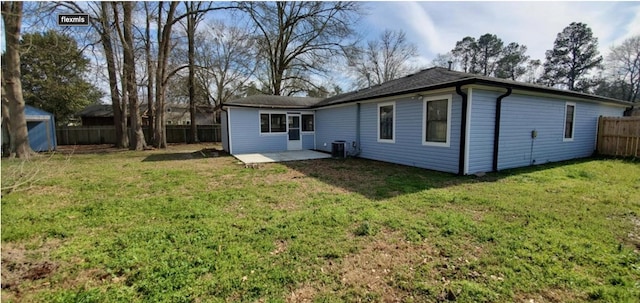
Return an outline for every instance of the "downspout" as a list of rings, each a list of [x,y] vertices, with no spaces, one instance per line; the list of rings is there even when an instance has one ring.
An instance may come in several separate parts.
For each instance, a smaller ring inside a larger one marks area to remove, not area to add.
[[[466,140],[467,111],[468,103],[468,95],[461,90],[461,85],[456,85],[456,93],[462,97],[462,110],[460,136],[459,162],[458,175],[464,175],[465,160]]]
[[[494,134],[493,157],[492,171],[496,172],[498,171],[498,163],[499,145],[500,133],[501,119],[501,115],[502,99],[512,94],[512,88],[507,86],[507,92],[499,96],[496,100],[495,118],[494,125]]]

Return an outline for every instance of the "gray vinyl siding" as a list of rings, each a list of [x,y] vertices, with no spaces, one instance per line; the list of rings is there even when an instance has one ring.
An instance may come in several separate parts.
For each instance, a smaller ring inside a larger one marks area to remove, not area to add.
[[[221,138],[223,150],[230,152],[229,149],[228,135],[227,113],[223,111],[221,114]]]
[[[494,136],[496,99],[500,94],[496,92],[483,91],[478,89],[473,89],[471,99],[471,108],[469,142],[468,174],[473,174],[479,172],[488,172],[492,170],[493,158],[493,146]]]
[[[503,99],[502,110],[501,135],[499,147],[499,158],[498,169],[504,169],[565,160],[590,156],[594,152],[597,128],[597,120],[600,115],[607,116],[623,116],[624,108],[597,103],[569,101],[575,103],[575,113],[574,136],[573,141],[564,142],[564,128],[565,106],[567,100],[552,98],[528,96],[515,94]],[[537,138],[532,140],[531,135],[532,130],[537,130]]]
[[[255,153],[274,152],[287,151],[287,133],[267,134],[261,134],[259,124],[259,110],[251,108],[231,108],[230,112],[231,130],[231,141],[233,154]]]
[[[322,151],[331,152],[332,142],[338,140],[343,140],[348,142],[352,142],[356,140],[356,113],[357,105],[353,104],[353,105],[322,109],[317,109],[315,117],[316,127],[315,131],[316,139],[316,144],[315,148]]]
[[[452,99],[450,146],[446,147],[423,146],[423,106],[424,102],[415,98],[407,98],[395,100],[395,143],[389,143],[377,142],[377,127],[378,103],[372,103],[362,104],[361,111],[361,157],[376,160],[454,173],[458,172],[459,139],[460,135],[461,105],[461,97],[453,92]],[[387,101],[379,103],[387,103]]]
[[[314,133],[302,133],[302,149],[306,149],[304,150],[311,149],[315,149],[315,137]]]

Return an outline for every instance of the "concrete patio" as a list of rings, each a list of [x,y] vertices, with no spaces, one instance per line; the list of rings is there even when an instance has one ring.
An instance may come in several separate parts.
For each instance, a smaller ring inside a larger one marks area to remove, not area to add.
[[[309,160],[318,159],[331,158],[331,154],[309,150],[300,150],[298,151],[289,151],[273,153],[262,153],[244,154],[232,155],[241,161],[246,164],[261,163],[268,163],[277,162],[292,161]]]

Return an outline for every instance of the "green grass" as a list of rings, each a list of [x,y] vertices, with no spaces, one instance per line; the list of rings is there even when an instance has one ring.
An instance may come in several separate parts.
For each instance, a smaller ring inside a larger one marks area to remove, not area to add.
[[[2,159],[3,187],[36,171],[40,177],[13,192],[2,194],[2,302],[317,302],[390,301],[419,302],[640,302],[640,164],[631,160],[587,159],[494,173],[481,178],[465,177],[361,159],[303,161],[246,168],[229,156],[210,158],[192,152],[204,146],[173,146],[169,150],[45,156],[24,164],[16,160]]]

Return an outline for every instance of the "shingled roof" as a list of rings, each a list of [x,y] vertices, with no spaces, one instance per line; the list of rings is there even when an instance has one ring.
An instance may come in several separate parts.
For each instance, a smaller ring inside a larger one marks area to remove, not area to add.
[[[324,100],[314,106],[317,107],[353,102],[375,98],[386,97],[404,94],[417,93],[429,90],[472,84],[486,85],[539,92],[556,94],[587,99],[596,101],[620,104],[625,105],[631,105],[630,102],[589,94],[559,89],[533,84],[514,81],[510,80],[484,76],[449,70],[441,67],[432,67],[404,77],[393,80],[368,88],[332,97]]]
[[[315,105],[324,99],[323,98],[301,97],[266,95],[253,95],[247,97],[226,102],[225,105],[247,107],[270,108],[287,108],[296,109],[309,108]]]
[[[594,95],[520,82],[449,70],[441,67],[432,67],[410,75],[367,88],[354,91],[324,99],[319,98],[272,96],[258,95],[232,101],[225,104],[241,106],[267,108],[316,108],[377,98],[388,97],[406,94],[416,93],[443,88],[474,84],[525,90],[535,92],[548,93],[580,98],[602,102],[612,103],[630,106],[632,103],[615,99]]]

